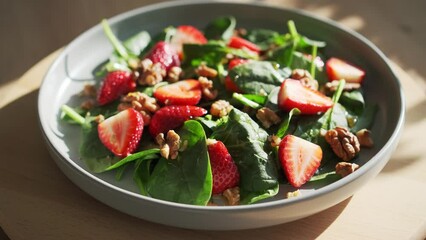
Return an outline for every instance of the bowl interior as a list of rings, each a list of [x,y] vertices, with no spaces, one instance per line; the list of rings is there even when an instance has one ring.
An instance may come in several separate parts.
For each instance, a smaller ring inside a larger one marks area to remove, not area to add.
[[[387,63],[383,55],[370,43],[361,36],[349,30],[340,27],[328,20],[320,19],[299,11],[252,4],[213,2],[202,2],[189,4],[182,3],[162,4],[137,9],[110,19],[110,24],[117,37],[123,40],[140,31],[145,30],[153,35],[169,25],[191,24],[202,29],[208,22],[219,16],[233,15],[236,19],[238,27],[253,28],[267,28],[283,32],[287,32],[286,22],[291,19],[295,21],[298,31],[311,38],[327,42],[327,47],[323,53],[328,57],[333,56],[346,59],[366,70],[366,77],[364,86],[366,102],[377,104],[379,108],[375,123],[372,129],[375,147],[362,152],[358,164],[363,165],[380,151],[394,134],[402,120],[403,104],[399,82]],[[40,90],[39,103],[39,113],[42,129],[49,142],[60,154],[64,160],[80,171],[82,174],[116,186],[126,191],[138,193],[138,191],[129,174],[124,176],[123,181],[116,181],[113,173],[94,174],[89,171],[84,163],[80,159],[78,153],[80,138],[80,132],[78,126],[72,126],[59,120],[60,106],[64,104],[72,105],[77,103],[76,97],[86,83],[94,82],[94,70],[101,64],[106,61],[113,50],[99,24],[86,32],[69,44],[47,73]],[[318,189],[324,186],[307,186],[306,190]],[[284,194],[269,201],[282,200]]]

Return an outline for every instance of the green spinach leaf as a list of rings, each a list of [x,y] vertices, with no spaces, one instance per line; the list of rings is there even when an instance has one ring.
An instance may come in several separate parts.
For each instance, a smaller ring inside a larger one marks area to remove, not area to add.
[[[236,20],[234,17],[230,16],[225,16],[227,17],[221,17],[214,20],[207,25],[205,29],[204,34],[207,39],[223,40],[225,41],[229,40],[232,36],[236,25]]]
[[[233,80],[240,90],[247,94],[269,94],[273,89],[281,84],[284,79],[273,63],[265,61],[257,61],[253,60],[243,64],[241,64],[233,68],[229,71],[229,75]]]
[[[242,204],[249,204],[276,195],[278,191],[278,175],[275,162],[268,158],[268,154],[264,150],[264,146],[267,139],[267,133],[245,113],[239,110],[234,108],[229,115],[228,121],[216,128],[211,137],[221,141],[226,145],[228,150],[236,164],[240,174],[240,192]]]
[[[212,185],[212,176],[206,142],[206,137],[203,128],[199,122],[193,120],[185,121],[183,126],[178,132],[182,142],[186,144],[186,149],[178,154],[178,158],[174,160],[168,160],[162,157],[155,167],[146,187],[147,192],[154,198],[176,202],[197,205],[206,205],[211,197]]]
[[[360,90],[353,90],[355,91],[348,92],[344,92],[341,97],[339,101],[346,108],[357,115],[359,115],[363,112],[365,104],[363,96]]]

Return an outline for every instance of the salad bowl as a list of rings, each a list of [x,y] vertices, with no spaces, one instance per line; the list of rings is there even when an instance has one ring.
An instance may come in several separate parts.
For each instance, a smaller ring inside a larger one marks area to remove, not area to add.
[[[93,173],[80,159],[78,151],[80,138],[80,132],[73,126],[60,121],[61,106],[75,102],[75,98],[86,83],[95,80],[95,69],[108,59],[113,50],[100,25],[95,26],[82,34],[69,44],[51,66],[44,79],[40,89],[38,102],[39,122],[49,150],[56,163],[66,176],[84,191],[106,205],[135,217],[162,224],[190,229],[227,230],[256,228],[280,224],[303,218],[326,209],[346,199],[379,173],[390,158],[397,145],[404,119],[404,102],[399,81],[389,65],[388,60],[380,50],[361,35],[330,20],[319,18],[303,11],[254,3],[237,3],[217,1],[174,1],[142,7],[116,16],[108,20],[112,30],[119,39],[125,39],[142,30],[154,34],[171,25],[189,24],[202,28],[211,20],[221,16],[233,16],[243,28],[265,28],[281,31],[286,30],[286,22],[291,19],[297,24],[299,31],[313,39],[320,39],[328,44],[324,54],[328,56],[338,56],[362,66],[368,77],[363,85],[366,102],[370,102],[379,106],[372,129],[375,146],[361,153],[359,162],[360,168],[352,174],[332,183],[302,189],[302,195],[294,198],[286,198],[285,194],[280,192],[273,198],[250,205],[228,206],[196,206],[155,199],[141,195],[130,176],[124,175],[121,181],[116,181],[113,172]]]

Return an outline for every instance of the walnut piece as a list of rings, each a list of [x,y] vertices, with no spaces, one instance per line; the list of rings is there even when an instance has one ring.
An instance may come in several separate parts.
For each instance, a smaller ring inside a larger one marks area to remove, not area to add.
[[[273,125],[281,122],[281,119],[275,112],[268,108],[264,107],[262,107],[257,111],[256,116],[265,128],[268,128]]]
[[[196,70],[195,68],[195,73],[200,76],[208,78],[214,78],[216,77],[218,73],[217,70],[214,69],[209,67],[204,63],[201,63],[197,68]]]
[[[210,112],[211,115],[217,117],[222,117],[228,115],[230,111],[231,111],[233,107],[228,101],[223,100],[219,100],[217,101],[216,101],[211,105]]]
[[[85,110],[89,110],[93,108],[94,107],[96,103],[95,104],[95,100],[91,99],[87,99],[89,100],[86,100],[83,102],[82,103],[80,106],[81,108]]]
[[[318,81],[314,79],[308,71],[303,69],[294,69],[290,77],[293,79],[298,80],[302,83],[303,86],[310,88],[314,90],[318,90],[318,85],[319,87]]]
[[[336,174],[341,175],[339,176],[344,177],[352,173],[359,168],[359,165],[355,164],[356,163],[342,162],[338,162],[340,163],[336,164],[335,169]]]
[[[324,86],[326,93],[332,93],[336,91],[339,84],[339,80],[334,80],[330,82],[327,82]],[[356,83],[346,82],[343,88],[343,91],[352,91],[360,88],[362,86],[358,83]]]
[[[208,100],[212,100],[216,98],[218,94],[218,92],[217,90],[213,88],[213,82],[205,77],[199,77],[198,80],[200,83],[203,96],[205,98]]]
[[[152,114],[156,112],[160,107],[157,102],[155,98],[150,97],[146,94],[139,92],[132,92],[130,93],[129,93],[125,96],[121,98],[121,102],[118,106],[118,111],[121,111],[130,108],[132,108],[141,113],[144,121],[145,126],[149,125],[151,118]]]
[[[373,147],[374,143],[371,136],[371,131],[370,131],[366,129],[360,129],[356,134],[357,137],[361,146],[364,147],[370,148]]]
[[[325,139],[330,145],[334,153],[340,158],[344,161],[348,161],[354,158],[360,150],[360,145],[357,137],[345,128],[341,127],[335,127],[337,128],[327,131],[325,135]]]
[[[166,77],[166,71],[161,64],[162,63],[154,63],[149,59],[145,59],[141,61],[140,66],[140,73],[137,81],[140,85],[145,86],[152,86],[162,81],[163,81],[164,77]]]
[[[270,142],[272,147],[276,147],[279,146],[280,142],[281,142],[281,138],[275,135],[270,135],[269,137],[268,135],[268,139]]]
[[[160,147],[160,155],[165,158],[168,159],[172,159],[172,160],[177,158],[180,146],[180,136],[173,130],[168,130],[166,138],[165,138],[163,133],[158,134],[155,139],[155,140]]]
[[[168,81],[174,83],[172,82],[177,82],[179,80],[182,73],[182,68],[175,66],[173,66],[169,71],[167,75],[167,79]]]
[[[292,198],[296,197],[301,196],[301,193],[299,189],[298,190],[291,192],[287,192],[286,197],[287,198]]]
[[[97,91],[95,86],[91,84],[86,84],[83,89],[81,93],[80,94],[81,96],[86,97],[96,97],[97,95]]]
[[[233,205],[238,205],[240,201],[240,191],[239,187],[233,187],[235,188],[230,188],[225,190],[222,194],[226,199],[228,203],[228,205],[235,206]]]

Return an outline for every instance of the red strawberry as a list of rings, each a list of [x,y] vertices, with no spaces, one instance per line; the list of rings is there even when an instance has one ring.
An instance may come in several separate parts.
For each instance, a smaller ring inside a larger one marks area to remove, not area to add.
[[[163,41],[159,41],[161,42],[156,43],[147,54],[147,55],[144,57],[149,59],[154,63],[160,63],[166,71],[169,71],[172,67],[176,66],[180,66],[180,62],[179,57],[177,53],[174,48],[172,48],[170,44]]]
[[[208,146],[208,150],[212,172],[213,178],[213,186],[212,193],[217,194],[221,193],[227,189],[237,186],[239,182],[239,173],[237,167],[223,142],[215,140],[209,140]]]
[[[200,100],[202,95],[201,88],[199,81],[192,79],[182,80],[175,83],[163,86],[156,89],[153,95],[160,102],[165,105],[196,105]]]
[[[139,142],[142,135],[144,123],[141,113],[140,113],[132,108],[129,108],[115,115],[110,117],[103,121],[98,125],[98,134],[99,138],[104,145],[112,152],[119,157],[126,157],[135,150]]]
[[[326,70],[328,77],[330,81],[343,79],[347,82],[356,83],[361,83],[365,75],[365,72],[361,69],[343,60],[336,58],[330,58],[326,63]]]
[[[205,115],[207,111],[201,107],[185,105],[178,105],[174,106],[166,106],[158,110],[152,117],[149,127],[150,134],[155,137],[160,133],[166,133],[170,130],[175,129],[183,125],[183,123],[187,120]]]
[[[203,44],[207,43],[207,40],[201,31],[194,27],[189,25],[182,25],[178,27],[177,26],[176,32],[171,39],[170,43],[172,46],[176,51],[181,59],[183,59],[182,48],[183,50],[183,44],[190,44],[188,43],[197,44]]]
[[[316,171],[320,165],[322,157],[322,151],[321,147],[315,144],[301,138],[291,135],[286,135],[282,140],[279,145],[278,156],[285,174],[290,184],[295,187],[298,188],[308,181],[313,175]]]
[[[256,53],[259,53],[261,50],[257,45],[243,38],[235,36],[234,36],[232,37],[231,37],[228,43],[228,46],[232,48],[241,49],[247,49]]]
[[[320,92],[309,88],[302,85],[300,81],[292,79],[286,79],[281,85],[280,90],[278,94],[278,104],[280,108],[284,110],[289,111],[293,108],[298,108],[302,114],[315,114],[322,113],[326,111],[334,105],[331,99]]]
[[[225,85],[225,87],[228,91],[240,93],[242,92],[229,76],[227,76],[224,83]],[[248,60],[246,59],[240,59],[236,58],[238,59],[233,59],[229,62],[228,69],[229,70],[230,70],[236,66],[248,62]]]
[[[136,83],[133,78],[131,73],[124,71],[115,71],[113,72],[109,72],[104,79],[101,87],[98,93],[97,100],[100,105],[104,105],[113,101],[117,99],[122,95],[135,90],[136,88]]]

